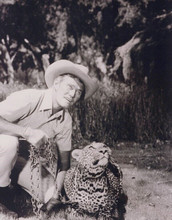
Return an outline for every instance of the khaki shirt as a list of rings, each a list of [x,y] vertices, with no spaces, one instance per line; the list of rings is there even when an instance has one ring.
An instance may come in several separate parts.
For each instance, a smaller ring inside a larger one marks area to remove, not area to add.
[[[68,110],[64,110],[60,111],[53,115],[52,114],[52,89],[43,90],[29,89],[24,90],[12,93],[6,100],[0,102],[0,116],[9,121],[24,127],[29,127],[43,130],[50,138],[54,138],[60,150],[65,151],[70,151],[71,149],[72,122],[72,120]]]

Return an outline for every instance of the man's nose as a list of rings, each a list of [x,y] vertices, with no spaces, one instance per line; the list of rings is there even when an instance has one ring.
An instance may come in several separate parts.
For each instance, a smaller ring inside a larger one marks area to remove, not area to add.
[[[76,92],[75,89],[71,89],[69,92],[70,96],[73,97],[74,97]]]

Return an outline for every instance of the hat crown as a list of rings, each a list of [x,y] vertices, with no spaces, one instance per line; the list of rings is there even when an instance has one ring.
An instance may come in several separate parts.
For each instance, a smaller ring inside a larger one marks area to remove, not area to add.
[[[67,73],[75,76],[79,78],[83,83],[85,87],[85,99],[89,98],[92,94],[93,95],[98,88],[98,86],[95,80],[91,79],[88,74],[88,70],[89,71],[87,67],[79,64],[76,64],[68,60],[60,60],[56,61],[50,65],[48,67],[46,71],[45,72],[45,81],[48,87],[50,87],[53,85],[55,78],[56,78],[61,75],[67,74]]]
[[[83,72],[88,75],[88,71],[89,71],[87,67],[79,64],[75,64],[76,69],[77,68]]]

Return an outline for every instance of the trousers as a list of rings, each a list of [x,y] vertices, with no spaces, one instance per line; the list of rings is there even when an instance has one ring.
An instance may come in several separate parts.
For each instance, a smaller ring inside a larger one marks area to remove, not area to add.
[[[5,187],[9,185],[11,181],[10,177],[11,173],[11,171],[13,168],[16,162],[17,158],[17,154],[19,143],[18,138],[13,136],[0,134],[0,187]]]
[[[42,202],[46,202],[50,199],[53,194],[53,193],[55,186],[55,180],[53,176],[51,174],[45,167],[40,164],[40,168],[41,170],[39,173],[39,183],[37,186],[38,180],[38,174],[36,169],[35,168],[32,172],[31,169],[31,162],[28,158],[27,160],[19,155],[19,157],[18,158],[19,144],[20,143],[18,138],[13,136],[0,134],[0,187],[4,187],[8,186],[11,182],[10,176],[14,177],[13,176],[13,174],[15,174],[15,170],[20,170],[19,175],[17,175],[17,184],[19,185],[32,196]],[[37,195],[33,194],[33,189],[36,194]],[[14,173],[10,174],[13,169]],[[34,183],[36,184],[32,184],[32,182]]]

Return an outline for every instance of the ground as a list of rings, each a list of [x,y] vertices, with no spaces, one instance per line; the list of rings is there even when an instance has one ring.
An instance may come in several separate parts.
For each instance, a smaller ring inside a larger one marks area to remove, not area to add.
[[[163,142],[159,140],[151,144],[146,144],[128,143],[126,148],[126,143],[121,143],[117,144],[116,149],[114,149],[113,154],[119,164],[121,165],[123,173],[123,184],[128,196],[128,200],[126,216],[125,220],[168,220],[172,219],[171,211],[172,209],[172,153],[171,142]]]
[[[172,216],[171,217],[172,203],[172,175],[168,172],[156,170],[152,170],[140,169],[132,165],[128,165],[124,164],[122,168],[124,176],[124,188],[127,192],[128,198],[128,202],[126,216],[126,220],[170,220]]]
[[[172,218],[171,214],[172,206],[172,184],[171,161],[172,155],[171,144],[170,142],[164,143],[162,143],[149,145],[145,144],[139,145],[131,143],[126,147],[126,143],[121,143],[117,144],[116,148],[113,148],[113,155],[121,166],[123,173],[123,181],[124,189],[127,193],[128,197],[128,203],[126,208],[127,212],[126,213],[125,220],[171,220]],[[0,220],[11,220],[7,215],[0,213]],[[26,217],[24,218],[20,218],[20,220],[29,219],[35,220],[35,217],[30,218]],[[56,220],[63,220],[60,217]]]

